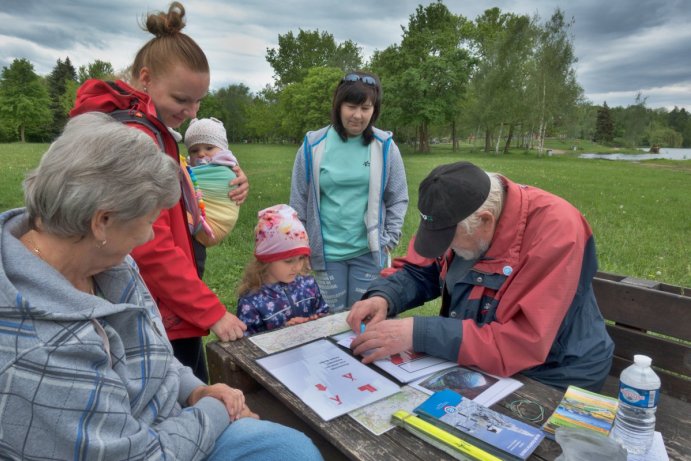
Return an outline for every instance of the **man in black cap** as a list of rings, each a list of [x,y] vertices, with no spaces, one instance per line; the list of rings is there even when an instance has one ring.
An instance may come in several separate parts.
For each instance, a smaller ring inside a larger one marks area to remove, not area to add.
[[[467,161],[436,167],[420,184],[418,206],[422,221],[405,258],[395,260],[393,274],[374,281],[361,300],[353,305],[347,322],[358,333],[364,322],[366,330],[351,343],[355,354],[371,351],[362,361],[366,363],[409,349],[476,367],[496,375],[509,376],[519,372],[548,384],[564,389],[571,384],[596,391],[600,389],[611,368],[613,343],[608,335],[592,290],[592,279],[598,269],[592,230],[579,211],[563,199],[537,188],[517,184],[498,174],[488,173]],[[389,318],[441,296],[441,315],[430,317]]]

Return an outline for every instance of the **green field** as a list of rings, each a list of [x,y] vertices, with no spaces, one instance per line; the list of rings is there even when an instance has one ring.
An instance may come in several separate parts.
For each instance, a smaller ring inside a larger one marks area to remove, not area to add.
[[[459,160],[469,160],[488,170],[499,172],[518,182],[537,186],[566,198],[583,212],[593,228],[596,240],[601,270],[635,277],[662,281],[674,285],[691,286],[691,161],[662,161],[633,162],[579,159],[569,155],[561,155],[537,157],[534,153],[514,153],[499,156],[463,150],[454,154],[448,145],[434,145],[432,154],[419,154],[403,149],[411,200],[405,222],[403,242],[407,241],[414,232],[418,222],[416,207],[418,184],[434,166]],[[241,208],[239,221],[233,233],[222,244],[209,249],[206,282],[233,311],[236,302],[235,287],[245,264],[252,256],[254,227],[258,210],[271,205],[288,201],[292,167],[297,147],[292,145],[262,145],[244,144],[231,147],[250,179],[250,196]],[[4,161],[0,173],[0,210],[22,206],[21,181],[26,171],[37,164],[47,144],[0,144],[0,158]],[[403,254],[406,244],[398,247],[395,254]],[[432,312],[435,306],[430,306],[424,310]]]

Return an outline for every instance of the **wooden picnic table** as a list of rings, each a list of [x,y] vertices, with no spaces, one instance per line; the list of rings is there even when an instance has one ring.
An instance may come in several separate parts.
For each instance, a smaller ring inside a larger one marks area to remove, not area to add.
[[[254,360],[267,355],[249,339],[245,338],[231,343],[214,342],[207,344],[207,355],[212,383],[223,382],[245,391],[250,407],[264,418],[294,427],[310,435],[327,460],[347,459],[379,461],[384,460],[421,461],[454,459],[447,454],[397,427],[379,436],[373,434],[349,416],[344,415],[327,422],[322,419],[281,383],[257,364]],[[563,396],[563,392],[521,375],[513,376],[524,383],[522,387],[494,405],[493,409],[539,427],[554,410]],[[691,404],[662,395],[658,409],[656,430],[661,432],[671,460],[691,460]],[[529,460],[554,460],[562,451],[556,442],[545,438]],[[518,406],[524,412],[523,416],[515,411],[517,401],[523,404]],[[543,420],[529,421],[540,414],[544,415]]]

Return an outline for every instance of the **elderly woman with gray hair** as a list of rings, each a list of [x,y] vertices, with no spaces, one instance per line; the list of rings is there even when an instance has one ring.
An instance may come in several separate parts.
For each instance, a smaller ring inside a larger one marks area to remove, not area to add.
[[[207,386],[175,359],[157,308],[128,252],[153,238],[152,224],[162,210],[178,203],[180,193],[179,168],[146,134],[129,128],[105,114],[89,113],[72,118],[59,138],[48,148],[37,169],[29,173],[24,181],[25,207],[0,213],[0,432],[0,451],[5,459],[171,459],[182,460],[269,459],[322,459],[317,450],[303,434],[280,425],[260,420],[246,406],[242,392],[222,384]]]

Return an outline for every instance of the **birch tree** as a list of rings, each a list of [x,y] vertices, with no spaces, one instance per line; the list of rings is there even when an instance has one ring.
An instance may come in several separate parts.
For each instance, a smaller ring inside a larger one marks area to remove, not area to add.
[[[544,149],[544,142],[548,125],[555,122],[557,116],[576,108],[578,101],[582,98],[583,90],[577,83],[574,66],[577,60],[574,54],[570,29],[574,21],[567,22],[561,10],[557,9],[551,17],[541,28],[537,46],[535,68],[533,76],[533,93],[538,115],[538,153],[542,153]]]

